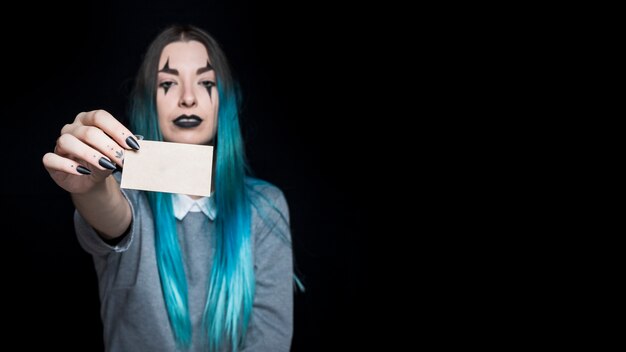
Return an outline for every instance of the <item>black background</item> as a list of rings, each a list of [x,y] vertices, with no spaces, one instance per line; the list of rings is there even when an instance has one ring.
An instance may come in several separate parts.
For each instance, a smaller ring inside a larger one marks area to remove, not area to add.
[[[126,102],[133,78],[149,41],[165,26],[172,23],[193,23],[211,32],[222,45],[243,88],[244,102],[242,122],[249,161],[257,176],[275,184],[284,191],[290,207],[296,266],[307,290],[296,294],[293,352],[366,347],[374,336],[373,304],[368,294],[377,283],[369,274],[368,239],[378,204],[371,199],[377,189],[372,172],[376,140],[375,87],[385,84],[375,75],[379,53],[374,35],[376,27],[358,5],[312,2],[297,5],[239,1],[157,1],[135,2],[109,1],[89,4],[80,2],[72,6],[16,4],[3,26],[2,77],[3,87],[1,150],[4,156],[1,178],[3,245],[2,257],[3,311],[5,342],[15,341],[26,347],[42,346],[89,351],[102,350],[97,283],[91,259],[76,243],[72,220],[73,209],[69,196],[50,179],[40,160],[53,146],[61,128],[83,110],[104,109],[125,122]]]

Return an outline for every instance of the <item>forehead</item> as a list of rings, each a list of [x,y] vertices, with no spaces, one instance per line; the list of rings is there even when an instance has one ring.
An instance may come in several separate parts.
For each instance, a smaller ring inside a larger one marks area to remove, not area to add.
[[[203,44],[197,41],[189,41],[187,42],[172,42],[163,48],[159,61],[159,68],[163,67],[169,59],[169,68],[178,68],[178,66],[188,65],[194,67],[194,68],[206,66],[207,61],[211,62],[207,51]]]

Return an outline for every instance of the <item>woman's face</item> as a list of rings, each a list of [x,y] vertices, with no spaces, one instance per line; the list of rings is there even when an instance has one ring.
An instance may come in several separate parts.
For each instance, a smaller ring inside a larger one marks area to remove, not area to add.
[[[216,134],[217,116],[219,100],[216,84],[216,75],[211,65],[207,51],[202,43],[195,41],[177,42],[168,44],[162,51],[158,65],[157,92],[156,99],[159,124],[164,140],[170,142],[197,144],[209,144]]]

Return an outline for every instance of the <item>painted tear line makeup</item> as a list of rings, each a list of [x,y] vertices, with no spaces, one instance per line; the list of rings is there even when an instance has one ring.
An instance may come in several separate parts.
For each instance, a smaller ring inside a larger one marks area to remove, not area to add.
[[[169,68],[169,58],[168,58],[164,66],[159,72],[161,72],[169,74],[178,75],[178,70]],[[164,82],[158,85],[164,89],[164,95],[166,95],[168,91],[171,87],[171,82]]]
[[[205,67],[198,69],[196,73],[197,75],[214,70],[214,69],[207,60],[207,63]],[[209,95],[209,97],[212,101],[212,89],[215,85],[215,82],[209,81],[208,80],[209,84],[205,85],[205,89],[206,88]]]

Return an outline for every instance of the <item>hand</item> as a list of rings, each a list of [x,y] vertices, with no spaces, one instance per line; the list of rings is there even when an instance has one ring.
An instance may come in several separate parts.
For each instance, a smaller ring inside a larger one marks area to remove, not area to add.
[[[71,193],[86,193],[110,176],[116,165],[122,165],[124,156],[124,149],[138,149],[139,147],[131,132],[110,114],[102,109],[88,112],[83,112],[77,115],[73,123],[64,126],[58,139],[53,153],[46,153],[43,158],[43,163],[53,180],[62,188]]]

